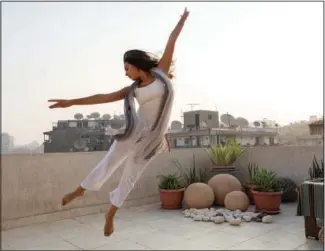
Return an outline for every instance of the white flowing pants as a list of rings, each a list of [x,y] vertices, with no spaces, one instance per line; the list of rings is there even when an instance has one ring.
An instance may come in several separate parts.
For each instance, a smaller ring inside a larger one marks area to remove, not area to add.
[[[98,191],[113,173],[125,163],[125,168],[118,186],[115,190],[110,193],[110,200],[111,204],[119,208],[123,203],[146,167],[153,158],[148,160],[142,159],[135,161],[136,148],[135,148],[137,140],[146,132],[148,132],[148,126],[138,125],[136,129],[130,136],[129,138],[123,141],[114,141],[109,150],[103,159],[84,180],[81,185],[85,190]]]

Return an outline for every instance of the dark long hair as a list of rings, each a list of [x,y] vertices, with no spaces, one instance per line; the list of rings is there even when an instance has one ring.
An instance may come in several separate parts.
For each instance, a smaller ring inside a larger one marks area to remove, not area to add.
[[[145,72],[150,72],[151,69],[157,67],[160,60],[161,59],[157,56],[151,53],[144,51],[134,49],[136,50],[130,50],[125,52],[124,55],[123,59],[125,63],[128,63]],[[169,79],[170,78],[171,80],[174,76],[172,73],[173,69],[172,68],[168,74]]]

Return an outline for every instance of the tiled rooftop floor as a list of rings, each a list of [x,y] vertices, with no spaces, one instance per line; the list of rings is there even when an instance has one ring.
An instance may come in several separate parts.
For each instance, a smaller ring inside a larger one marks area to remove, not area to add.
[[[271,224],[255,223],[256,222],[244,223],[239,227],[229,226],[227,222],[220,225],[209,222],[195,222],[191,219],[183,217],[179,210],[173,211],[161,210],[159,204],[145,206],[120,210],[115,223],[115,233],[109,238],[103,236],[104,213],[63,220],[52,223],[47,223],[3,231],[2,236],[2,249],[9,249],[16,250],[20,249],[65,250],[80,250],[84,249],[101,250],[160,250],[164,249],[174,250],[183,249],[192,250],[196,249],[215,250],[275,250],[279,249],[316,250],[324,250],[322,245],[316,241],[305,239],[303,218],[295,216],[296,204],[285,204],[281,205],[282,213],[274,217],[275,222]]]

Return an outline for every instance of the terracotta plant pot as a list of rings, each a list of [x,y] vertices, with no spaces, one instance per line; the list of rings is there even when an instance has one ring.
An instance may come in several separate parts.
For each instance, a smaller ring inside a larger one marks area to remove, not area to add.
[[[253,195],[252,191],[255,187],[256,189],[256,186],[251,184],[245,184],[244,186],[243,184],[244,191],[248,197],[250,201],[250,204],[253,205],[255,204]]]
[[[283,192],[261,192],[255,191],[253,188],[252,192],[254,201],[255,201],[256,211],[264,212],[270,214],[274,213],[275,214],[280,212],[280,206]]]
[[[182,208],[182,203],[184,195],[185,188],[181,188],[183,189],[173,190],[169,190],[161,189],[159,190],[160,194],[160,199],[162,203],[162,208],[165,209],[178,209]]]
[[[227,173],[225,174],[230,174],[235,176],[236,172],[236,167],[235,167],[231,165],[221,165],[213,163],[211,170],[211,171],[213,175],[222,174]]]

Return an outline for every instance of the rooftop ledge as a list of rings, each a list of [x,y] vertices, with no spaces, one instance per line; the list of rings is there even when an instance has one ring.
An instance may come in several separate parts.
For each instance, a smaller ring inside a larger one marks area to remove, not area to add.
[[[80,223],[77,219],[87,219],[93,217],[99,217],[102,223],[102,213],[107,210],[108,202],[108,193],[116,187],[123,170],[118,170],[107,182],[99,192],[91,192],[62,209],[60,201],[64,194],[76,188],[83,179],[104,156],[106,152],[89,152],[85,153],[62,153],[27,155],[8,155],[2,156],[2,225],[3,234],[10,239],[10,233],[24,233],[28,234],[35,232],[22,230],[40,226],[55,226],[66,234],[70,231],[65,228],[66,224],[73,226]],[[238,177],[245,177],[248,162],[254,162],[265,168],[276,170],[280,176],[289,177],[299,184],[308,176],[308,169],[312,162],[314,154],[318,158],[323,156],[323,146],[271,146],[269,147],[250,147],[235,163],[238,168]],[[169,154],[165,153],[158,156],[145,171],[123,206],[124,214],[121,212],[120,222],[128,222],[128,216],[133,215],[134,209],[128,209],[135,206],[146,205],[159,202],[156,176],[160,173],[167,173],[177,171],[172,162],[173,159],[178,159],[183,167],[189,167],[192,163],[192,155],[195,154],[197,167],[211,167],[211,162],[202,148],[194,149],[175,149]],[[180,230],[172,232],[192,231],[184,225],[178,224],[174,217],[184,220],[177,212],[163,212],[157,207],[152,211],[141,216],[143,221],[147,221],[145,217],[162,217],[163,225],[167,227],[174,227],[179,225]],[[45,237],[44,241],[56,243],[55,239],[48,230],[40,230]],[[102,238],[101,230],[103,226],[101,222],[97,232],[85,231],[84,234],[98,236],[93,239]],[[247,238],[247,244],[254,243],[263,249],[268,247]],[[122,226],[117,223],[117,231],[115,240],[126,235],[118,234]],[[145,226],[140,222],[140,228],[135,227],[135,232],[145,231]],[[269,226],[287,225],[290,230],[290,224],[283,224],[281,220]],[[157,232],[157,236],[162,236],[164,240],[171,234]],[[134,248],[131,239],[118,245],[130,245]],[[298,224],[300,217],[292,217],[292,224]],[[66,242],[59,244],[64,250],[71,242]],[[236,235],[240,232],[244,239],[249,237],[244,236],[248,231],[236,231]],[[216,232],[210,232],[216,239],[220,229]],[[134,235],[133,228],[129,228],[129,236]],[[198,226],[196,232],[202,232],[198,229],[206,228],[202,225]],[[206,249],[203,241],[199,249]],[[306,238],[297,238],[298,244]],[[158,222],[154,229],[160,231]],[[231,240],[241,240],[242,238],[237,237]],[[297,231],[293,225],[291,231]],[[246,225],[250,230],[253,225]],[[74,238],[81,238],[81,233]],[[202,235],[203,240],[209,239]],[[259,230],[265,228],[259,225]],[[285,215],[279,214],[280,219]],[[227,230],[233,231],[234,227]],[[225,232],[219,236],[225,236]],[[32,240],[30,236],[26,239]],[[307,245],[305,242],[300,245]],[[284,209],[288,205],[283,205]],[[80,248],[77,244],[75,248]]]

